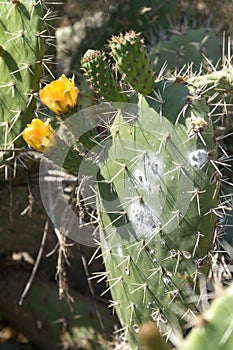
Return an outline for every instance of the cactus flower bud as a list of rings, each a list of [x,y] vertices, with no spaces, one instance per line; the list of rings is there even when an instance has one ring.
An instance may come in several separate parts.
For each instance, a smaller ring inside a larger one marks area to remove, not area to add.
[[[45,86],[39,93],[41,101],[51,110],[57,115],[61,115],[66,113],[73,109],[78,103],[78,97],[79,89],[74,86],[74,78],[67,78],[64,74],[57,80],[53,81]]]
[[[50,146],[55,146],[54,130],[53,129],[49,122],[49,119],[45,122],[39,119],[33,119],[31,123],[32,124],[27,124],[27,126],[24,130],[22,135],[24,139],[29,145],[35,149],[40,152],[44,152],[45,147]]]

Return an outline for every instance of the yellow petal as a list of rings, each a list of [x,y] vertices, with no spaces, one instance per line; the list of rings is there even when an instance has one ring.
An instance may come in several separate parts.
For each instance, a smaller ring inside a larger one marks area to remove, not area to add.
[[[27,125],[22,134],[23,137],[26,142],[32,147],[40,152],[44,151],[45,146],[49,145],[55,145],[54,133],[53,129],[49,123],[49,121],[45,122],[44,122],[39,119],[33,119],[31,123]]]
[[[79,91],[77,87],[74,86],[74,77],[69,79],[64,74],[57,80],[53,81],[49,84],[48,84],[42,89],[41,89],[39,93],[41,101],[50,109],[56,114],[65,114],[76,106],[78,102],[78,95]]]
[[[70,79],[68,78],[63,74],[59,79],[64,85],[65,88],[68,89],[74,87],[74,77]]]
[[[69,110],[67,106],[64,102],[64,101],[54,101],[53,105],[53,109],[51,110],[53,110],[55,114],[60,115],[65,113],[69,111],[67,110]],[[62,99],[64,100],[64,98]]]

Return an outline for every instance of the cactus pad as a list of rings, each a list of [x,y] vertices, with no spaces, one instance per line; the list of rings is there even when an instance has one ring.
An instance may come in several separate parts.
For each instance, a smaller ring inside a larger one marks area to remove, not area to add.
[[[153,71],[151,63],[149,59],[145,48],[142,44],[142,41],[138,34],[132,31],[125,34],[126,35],[121,34],[118,36],[113,36],[109,44],[111,51],[113,57],[116,62],[117,67],[121,74],[123,74],[124,79],[130,84],[135,91],[139,92],[143,95],[149,95],[153,89],[154,82]]]
[[[0,89],[0,148],[9,149],[16,147],[21,147],[24,143],[20,135],[26,124],[32,120],[36,105],[35,95],[39,88],[39,82],[42,70],[42,63],[44,51],[44,40],[45,26],[43,16],[43,7],[40,1],[30,1],[21,0],[17,1],[9,1],[1,2],[0,7],[0,68],[1,72]],[[0,151],[0,160],[3,161],[4,153]]]
[[[114,77],[113,70],[111,69],[111,65],[105,53],[95,50],[88,50],[81,60],[82,68],[84,71],[85,76],[86,76],[98,94],[102,97],[109,101],[118,102],[122,101],[124,102],[128,101],[126,97],[120,89],[116,80]]]
[[[214,241],[214,231],[217,219],[214,210],[218,203],[219,184],[214,181],[216,148],[211,122],[208,117],[208,107],[204,101],[192,93],[192,88],[178,83],[174,80],[155,83],[157,100],[151,96],[147,98],[139,96],[138,105],[128,105],[126,109],[120,109],[111,128],[112,141],[107,144],[99,178],[99,208],[101,244],[110,287],[115,307],[133,349],[138,347],[137,331],[142,324],[151,321],[156,322],[163,334],[182,329],[186,313],[197,313],[196,304],[190,301],[193,296],[199,293],[199,279],[205,276],[209,268],[208,252]],[[162,103],[157,102],[160,95]]]
[[[169,36],[165,40],[161,39],[158,44],[151,48],[151,58],[157,70],[161,69],[166,61],[167,69],[172,71],[176,69],[180,69],[185,65],[187,66],[192,64],[192,70],[195,72],[200,70],[200,65],[207,69],[210,67],[210,61],[212,65],[216,65],[222,54],[222,38],[212,29],[199,28],[197,29],[187,29]]]

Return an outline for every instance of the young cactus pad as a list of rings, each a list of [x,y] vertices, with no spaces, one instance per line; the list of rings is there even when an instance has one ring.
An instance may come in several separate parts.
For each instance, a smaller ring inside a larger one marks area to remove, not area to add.
[[[22,0],[12,1],[5,1],[0,3],[0,69],[1,73],[0,88],[0,148],[9,149],[16,147],[21,147],[24,143],[20,135],[26,124],[32,120],[36,104],[36,100],[34,94],[39,90],[39,82],[42,70],[42,60],[44,52],[44,37],[45,27],[43,17],[43,7],[40,1],[29,1]],[[0,152],[0,161],[2,162],[5,157],[3,152]]]
[[[127,98],[120,89],[116,80],[113,73],[110,62],[106,54],[103,52],[95,50],[87,50],[81,61],[82,67],[84,74],[88,79],[94,88],[97,93],[102,97],[103,97],[108,101],[119,102],[121,101],[126,102]]]
[[[138,330],[143,323],[155,321],[163,334],[173,335],[181,330],[189,316],[197,311],[194,295],[199,294],[199,279],[205,277],[209,269],[209,259],[208,254],[213,244],[216,221],[214,210],[218,203],[219,184],[215,179],[216,167],[214,163],[216,148],[212,124],[208,116],[208,107],[205,101],[195,94],[191,87],[173,79],[161,81],[155,84],[157,98],[139,95],[138,104],[129,104],[125,109],[119,108],[114,121],[110,128],[111,140],[105,144],[99,175],[98,192],[101,248],[108,275],[108,281],[115,307],[132,349],[136,349],[138,345]]]
[[[114,59],[116,63],[116,67],[123,76],[123,77],[132,87],[136,91],[143,95],[147,95],[151,93],[153,89],[154,83],[153,69],[145,48],[142,44],[142,40],[139,35],[139,34],[132,31],[125,33],[118,36],[113,36],[109,44],[111,50],[111,54]]]

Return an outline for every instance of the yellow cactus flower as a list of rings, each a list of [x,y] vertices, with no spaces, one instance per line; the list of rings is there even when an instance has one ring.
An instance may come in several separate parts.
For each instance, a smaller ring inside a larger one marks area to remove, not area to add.
[[[56,145],[54,134],[54,130],[50,124],[49,119],[45,122],[39,119],[32,119],[31,124],[27,124],[27,126],[24,130],[22,135],[24,139],[29,145],[35,149],[40,152],[44,152],[45,147],[49,147],[54,146]]]
[[[74,86],[74,78],[67,78],[64,74],[57,80],[53,81],[45,86],[44,88],[40,90],[39,95],[42,102],[51,110],[58,115],[65,114],[71,110],[77,105],[78,101],[78,97],[79,89]]]

